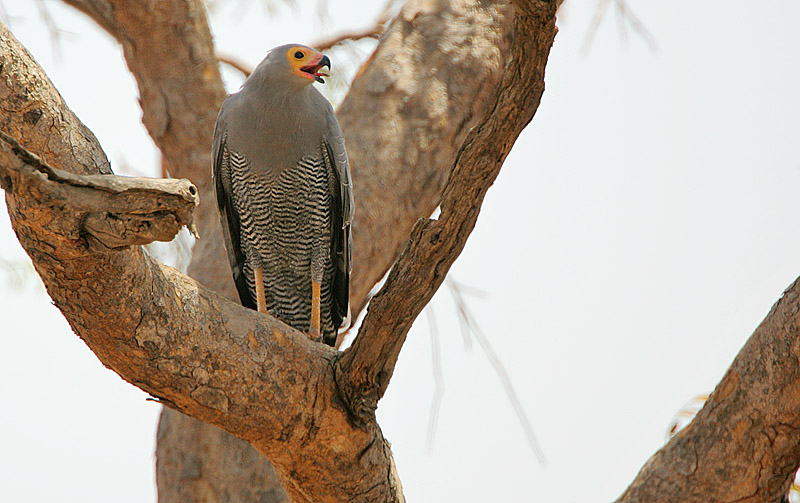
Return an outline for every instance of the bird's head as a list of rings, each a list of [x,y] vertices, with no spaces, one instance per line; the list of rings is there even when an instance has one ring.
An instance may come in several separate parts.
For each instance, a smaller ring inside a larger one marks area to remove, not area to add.
[[[271,68],[270,72],[273,76],[277,74],[285,75],[289,80],[301,85],[305,85],[315,82],[325,83],[323,77],[329,76],[328,72],[322,69],[326,66],[329,71],[331,64],[329,58],[320,52],[307,46],[296,44],[288,44],[271,49],[264,62]]]

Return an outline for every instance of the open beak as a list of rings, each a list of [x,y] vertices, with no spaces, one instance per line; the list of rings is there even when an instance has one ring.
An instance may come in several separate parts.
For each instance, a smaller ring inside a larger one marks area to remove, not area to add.
[[[301,67],[300,70],[312,76],[314,80],[320,83],[325,83],[323,77],[328,77],[329,73],[321,69],[326,66],[330,71],[331,64],[329,59],[326,55],[318,54],[318,56],[313,60],[311,64]]]

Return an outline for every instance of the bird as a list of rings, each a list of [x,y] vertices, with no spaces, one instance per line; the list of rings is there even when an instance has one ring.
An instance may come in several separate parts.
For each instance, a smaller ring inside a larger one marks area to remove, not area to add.
[[[324,83],[331,66],[330,58],[318,51],[302,44],[288,44],[271,49],[237,91],[229,95],[221,106],[216,123],[212,149],[214,185],[224,239],[233,276],[242,305],[266,313],[307,334],[310,339],[334,346],[338,329],[348,317],[352,246],[351,227],[354,209],[351,175],[343,134],[331,105],[312,83]]]

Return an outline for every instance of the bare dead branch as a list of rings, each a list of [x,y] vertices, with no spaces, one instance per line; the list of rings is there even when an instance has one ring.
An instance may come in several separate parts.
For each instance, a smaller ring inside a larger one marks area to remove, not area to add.
[[[197,190],[188,180],[156,179],[120,177],[113,175],[80,175],[48,166],[35,155],[27,151],[14,139],[0,131],[0,150],[5,160],[4,165],[0,165],[0,185],[7,190],[12,190],[15,183],[23,183],[29,188],[34,185],[37,191],[52,200],[69,207],[74,217],[81,220],[81,233],[87,240],[90,247],[97,251],[108,251],[134,245],[143,245],[155,241],[171,241],[184,225],[195,233],[192,212],[198,203]],[[15,156],[19,162],[12,162],[10,156]]]
[[[119,41],[129,68],[136,78],[142,107],[142,121],[162,154],[163,170],[175,177],[194,180],[202,201],[214,201],[213,185],[207,173],[211,164],[209,143],[219,107],[226,94],[223,86],[202,0],[172,0],[152,3],[132,2],[125,0],[63,0],[68,4],[85,13]],[[213,204],[205,204],[198,207],[195,217],[200,234],[207,238],[199,242],[199,248],[211,247],[215,257],[224,262],[221,233],[212,223],[219,219]],[[200,279],[216,290],[235,297],[232,281],[221,274],[209,274]]]

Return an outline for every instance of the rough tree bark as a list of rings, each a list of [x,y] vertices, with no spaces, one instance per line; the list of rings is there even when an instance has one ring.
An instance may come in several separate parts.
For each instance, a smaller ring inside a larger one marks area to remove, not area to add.
[[[647,462],[617,503],[636,503],[678,501],[689,503],[724,502],[751,503],[774,503],[783,501],[800,463],[800,277],[788,287],[744,346],[706,403],[693,420]]]
[[[164,171],[174,176],[191,179],[197,184],[202,202],[194,216],[202,239],[196,242],[187,274],[232,300],[238,299],[229,271],[224,270],[227,259],[215,206],[210,174],[211,159],[210,140],[219,107],[225,96],[203,1],[183,0],[129,2],[124,0],[63,0],[68,4],[84,12],[120,43],[128,66],[138,84],[144,124],[161,153]],[[271,464],[249,444],[213,426],[164,407],[159,423],[156,458],[158,494],[160,503],[178,503],[200,501],[261,502],[280,501],[282,492]]]
[[[499,58],[507,50],[513,23],[510,4],[459,0],[451,2],[410,1],[387,30],[375,54],[359,74],[337,114],[347,139],[358,199],[354,235],[354,270],[350,292],[354,315],[362,310],[374,285],[383,276],[402,249],[416,220],[430,215],[437,206],[457,152],[468,133],[482,117],[483,109],[490,106],[501,76],[502,64]],[[172,175],[191,179],[199,185],[202,201],[211,201],[209,140],[222,94],[211,38],[200,1],[173,0],[156,3],[103,0],[64,0],[89,15],[121,43],[128,65],[139,84],[144,120]],[[244,502],[277,498],[271,468],[254,449],[214,427],[165,408],[159,426],[157,461],[160,503],[204,501],[208,498]],[[199,207],[195,220],[203,238],[196,244],[188,273],[207,286],[235,300],[236,296],[221,243],[219,223],[213,204]],[[385,128],[372,127],[377,121]]]
[[[30,252],[53,298],[77,332],[104,362],[121,375],[176,408],[241,436],[276,461],[289,491],[296,500],[337,501],[346,497],[364,501],[400,501],[402,497],[389,452],[371,413],[384,390],[408,327],[435,289],[428,286],[394,319],[390,306],[398,291],[416,286],[425,275],[440,283],[474,224],[480,202],[520,129],[530,120],[541,96],[544,65],[554,34],[555,3],[537,2],[533,10],[524,9],[513,17],[514,57],[506,59],[510,30],[499,30],[495,46],[487,45],[490,58],[478,61],[487,70],[476,91],[487,93],[487,100],[466,109],[466,117],[449,130],[457,140],[441,149],[453,151],[432,168],[448,173],[457,157],[456,172],[475,185],[460,183],[460,176],[448,186],[440,220],[419,225],[413,241],[386,287],[388,294],[379,298],[371,326],[382,326],[381,318],[393,320],[395,331],[361,332],[358,338],[375,342],[385,336],[393,350],[385,356],[355,347],[344,354],[355,356],[336,366],[337,353],[307,343],[282,324],[259,317],[221,299],[199,285],[148,260],[137,249],[98,255],[86,246],[85,213],[65,212],[47,202],[47,190],[32,189],[46,172],[17,155],[6,145],[3,149],[4,177],[10,214],[21,241]],[[379,87],[365,85],[368,95],[395,94],[402,98],[432,101],[429,114],[401,107],[398,113],[411,115],[408,135],[398,152],[386,151],[402,159],[417,147],[419,162],[440,149],[413,132],[428,119],[443,122],[463,103],[448,102],[447,90],[464,99],[458,78],[420,73],[394,74],[376,72]],[[38,109],[47,124],[58,114],[70,116],[39,77],[39,86],[27,88],[24,106]],[[19,99],[19,74],[39,75],[30,61],[20,56],[17,67],[7,67],[8,98]],[[421,2],[406,10],[398,25],[405,30],[426,19],[426,3]],[[511,18],[507,4],[478,3],[483,20]],[[135,312],[112,313],[93,302],[125,296]],[[481,46],[485,32],[461,27],[467,42]],[[71,149],[99,153],[97,142],[89,140]],[[56,157],[45,161],[75,170],[69,159]],[[115,13],[113,6],[99,17],[108,28]],[[348,390],[341,394],[354,409],[341,406],[336,382]],[[414,271],[407,264],[417,256],[428,261]],[[275,406],[269,413],[252,404],[269,402]],[[286,399],[302,402],[306,407],[281,406]],[[3,55],[23,53],[10,42]],[[354,156],[354,168],[374,169]],[[274,384],[289,375],[286,387],[276,391]],[[398,64],[397,54],[383,53],[390,64]],[[39,228],[44,221],[58,222],[54,227]],[[174,327],[175,331],[158,330],[161,323]],[[49,99],[55,107],[35,108]],[[409,35],[407,31],[396,38],[402,44]],[[487,87],[503,76],[503,85]],[[464,3],[461,12],[469,12],[471,5]],[[49,242],[48,254],[38,253]],[[396,249],[383,253],[393,259]],[[475,67],[467,77],[476,79]],[[102,4],[86,1],[82,6]],[[380,49],[374,63],[381,61]]]

